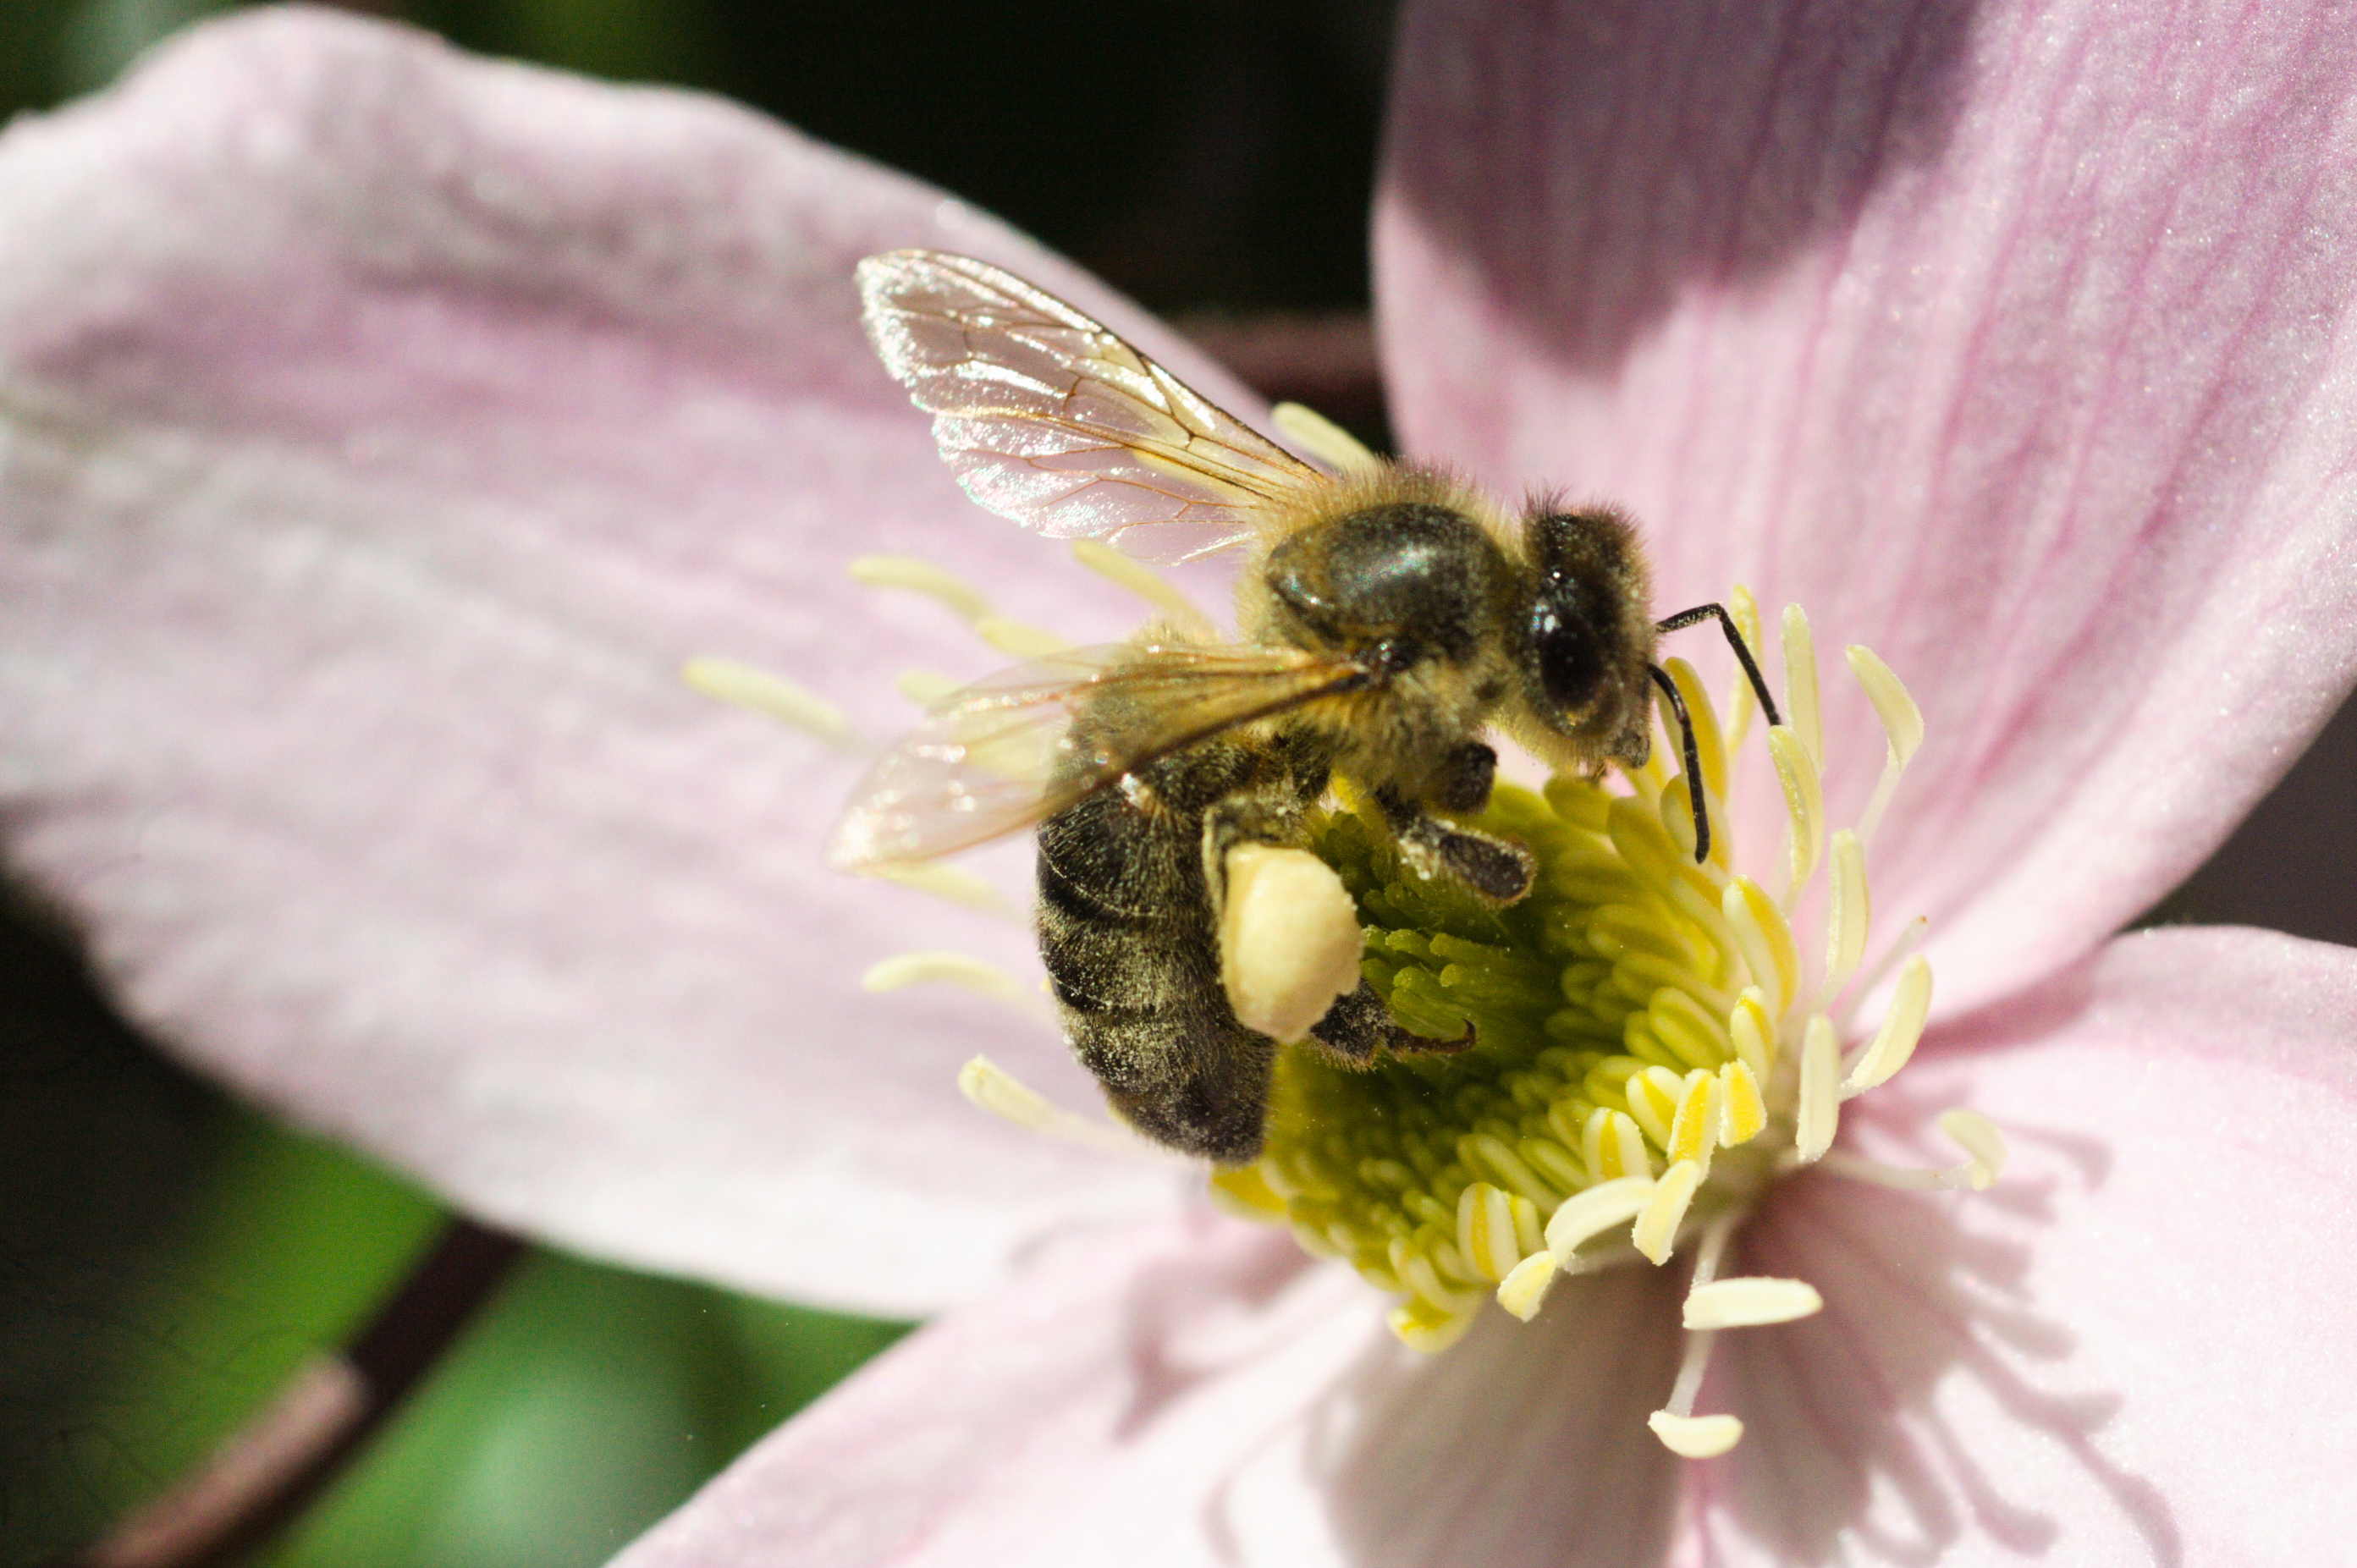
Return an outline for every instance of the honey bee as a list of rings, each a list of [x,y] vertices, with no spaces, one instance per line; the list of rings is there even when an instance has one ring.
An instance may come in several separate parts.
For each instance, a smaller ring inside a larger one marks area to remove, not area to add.
[[[1498,755],[1480,736],[1494,725],[1552,766],[1591,771],[1648,760],[1652,691],[1662,691],[1683,732],[1688,778],[1699,778],[1695,738],[1676,687],[1653,660],[1659,633],[1716,618],[1773,723],[1774,710],[1749,652],[1723,607],[1709,604],[1656,622],[1635,529],[1617,510],[1533,501],[1517,523],[1476,490],[1437,469],[1377,462],[1338,475],[1309,466],[1201,397],[1094,319],[994,266],[959,255],[905,250],[867,258],[856,270],[866,330],[885,367],[932,416],[939,452],[973,499],[1050,538],[1096,537],[1140,558],[1172,562],[1239,548],[1236,643],[1168,623],[1123,644],[1051,655],[951,694],[869,771],[835,831],[829,859],[853,871],[928,859],[1036,824],[1039,948],[1071,1047],[1127,1122],[1169,1147],[1226,1164],[1259,1155],[1276,1042],[1239,1022],[1224,991],[1217,937],[1230,850],[1245,843],[1301,845],[1310,811],[1338,774],[1380,811],[1409,866],[1503,907],[1527,891],[1534,864],[1524,847],[1448,820],[1487,805]],[[1405,1033],[1363,980],[1308,1031],[1311,1045],[1346,1064],[1368,1065],[1378,1052],[1462,1048]],[[1709,826],[1699,790],[1692,798],[1696,859],[1708,854]]]

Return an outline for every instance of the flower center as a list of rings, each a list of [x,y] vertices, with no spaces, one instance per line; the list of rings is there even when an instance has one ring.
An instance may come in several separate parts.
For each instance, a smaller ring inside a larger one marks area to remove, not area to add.
[[[1850,649],[1847,661],[1881,718],[1889,744],[1881,784],[1857,826],[1824,832],[1814,659],[1805,617],[1792,607],[1782,626],[1788,723],[1764,736],[1787,808],[1787,841],[1768,888],[1740,869],[1726,801],[1730,740],[1693,668],[1668,661],[1694,723],[1714,843],[1706,860],[1694,862],[1688,779],[1655,761],[1629,774],[1630,793],[1560,775],[1539,794],[1501,783],[1479,825],[1525,843],[1539,863],[1530,895],[1502,910],[1405,866],[1375,812],[1349,800],[1322,821],[1309,846],[1333,867],[1356,902],[1366,936],[1363,972],[1405,1029],[1438,1040],[1475,1037],[1462,1053],[1390,1055],[1364,1071],[1298,1046],[1281,1051],[1262,1159],[1211,1178],[1230,1208],[1287,1223],[1308,1251],[1343,1260],[1377,1288],[1402,1296],[1390,1322],[1406,1344],[1432,1351],[1454,1342],[1491,1294],[1521,1318],[1534,1316],[1555,1274],[1694,1255],[1687,1363],[1653,1428],[1672,1449],[1697,1457],[1725,1451],[1741,1435],[1735,1418],[1691,1413],[1714,1331],[1805,1316],[1822,1304],[1803,1281],[1717,1278],[1717,1260],[1734,1230],[1775,1177],[1812,1163],[1856,1178],[1909,1187],[1986,1187],[2004,1157],[1995,1129],[1968,1110],[1941,1119],[1969,1157],[1950,1170],[1904,1171],[1830,1149],[1843,1101],[1888,1081],[1911,1055],[1931,1000],[1931,971],[1912,949],[1921,921],[1887,944],[1871,970],[1865,845],[1922,732],[1905,688],[1870,651]],[[1879,1027],[1845,1048],[1848,1008],[1897,971]],[[1806,954],[1792,918],[1822,875],[1821,938]],[[1738,588],[1736,613],[1755,647],[1757,615]],[[1745,692],[1738,696],[1733,741],[1749,726]]]

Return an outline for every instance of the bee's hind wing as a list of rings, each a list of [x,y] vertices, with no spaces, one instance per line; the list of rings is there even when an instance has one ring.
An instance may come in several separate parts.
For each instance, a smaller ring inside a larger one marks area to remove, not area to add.
[[[1030,826],[1154,760],[1229,730],[1354,689],[1370,677],[1357,662],[1289,648],[1123,644],[1071,650],[1017,666],[949,695],[868,770],[834,830],[827,856],[836,869],[860,871],[932,859]],[[1073,722],[1085,709],[1092,720],[1076,734]]]
[[[866,330],[885,367],[934,418],[934,434],[944,461],[974,501],[1051,538],[1103,537],[1125,553],[1155,562],[1193,559],[1243,542],[1322,492],[1330,480],[1197,393],[1099,322],[1006,272],[969,257],[913,249],[868,257],[856,269]]]

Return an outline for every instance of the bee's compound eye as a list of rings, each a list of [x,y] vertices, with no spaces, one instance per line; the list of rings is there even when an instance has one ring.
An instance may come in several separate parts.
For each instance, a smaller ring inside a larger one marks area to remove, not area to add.
[[[1544,593],[1533,607],[1530,624],[1531,644],[1544,692],[1551,703],[1566,713],[1585,709],[1598,693],[1607,673],[1603,650],[1597,636],[1593,615],[1575,588],[1572,604],[1563,604],[1555,593]]]

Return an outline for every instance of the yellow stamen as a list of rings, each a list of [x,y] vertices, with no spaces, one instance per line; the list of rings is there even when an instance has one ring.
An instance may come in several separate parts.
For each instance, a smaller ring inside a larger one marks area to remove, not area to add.
[[[1090,1121],[1060,1109],[984,1057],[976,1055],[961,1069],[958,1081],[961,1091],[976,1106],[1025,1130],[1107,1152],[1164,1158],[1166,1154],[1124,1128],[1108,1122]]]
[[[1814,1163],[1830,1147],[1838,1126],[1839,1047],[1829,1018],[1817,1013],[1807,1019],[1802,1048],[1799,1093],[1794,1144],[1795,1154],[1801,1164]]]
[[[1718,1137],[1723,1147],[1738,1147],[1760,1134],[1768,1126],[1768,1112],[1760,1083],[1749,1063],[1740,1059],[1725,1064],[1720,1070],[1722,1119]]]
[[[983,615],[974,621],[974,631],[990,646],[1011,656],[1025,660],[1043,658],[1069,650],[1073,645],[1068,640],[1044,629],[996,615]]]
[[[991,614],[989,603],[980,593],[950,571],[917,557],[888,555],[862,555],[850,562],[849,575],[866,585],[909,590],[935,599],[971,623]]]
[[[1796,1320],[1820,1311],[1824,1305],[1821,1294],[1804,1282],[1792,1279],[1753,1276],[1717,1280],[1692,1288],[1683,1309],[1683,1325],[1689,1332],[1762,1326]]]
[[[1072,553],[1082,565],[1163,610],[1191,636],[1209,637],[1214,629],[1208,617],[1169,581],[1141,562],[1121,553],[1099,540],[1082,538],[1072,542]]]
[[[1758,710],[1757,700],[1747,675],[1738,668],[1733,673],[1728,708],[1730,717],[1727,729],[1727,743],[1730,750],[1740,746],[1748,736],[1750,723]],[[1736,584],[1726,600],[1730,618],[1748,648],[1762,655],[1766,650],[1756,598],[1747,585]]]
[[[1674,1163],[1657,1184],[1633,1226],[1631,1239],[1638,1251],[1656,1265],[1667,1262],[1688,1208],[1701,1182],[1702,1173],[1697,1163],[1689,1160]]]
[[[1821,771],[1824,757],[1819,700],[1818,678],[1813,638],[1805,613],[1798,604],[1787,604],[1782,614],[1781,642],[1786,681],[1784,697],[1787,722],[1806,749],[1813,764]]]
[[[1909,959],[1902,967],[1891,1004],[1877,1034],[1840,1088],[1845,1100],[1887,1082],[1910,1058],[1925,1024],[1932,991],[1932,975],[1928,962],[1919,955]]]
[[[922,863],[894,863],[877,866],[870,875],[921,891],[970,908],[1002,917],[1013,918],[1017,915],[988,881],[963,867],[934,862]]]
[[[1876,712],[1886,736],[1888,747],[1885,768],[1857,830],[1862,842],[1869,840],[1894,794],[1903,770],[1923,740],[1924,726],[1921,713],[1905,686],[1879,658],[1863,646],[1853,645],[1846,650],[1847,661]]]
[[[1351,477],[1374,472],[1382,467],[1382,460],[1350,433],[1305,404],[1281,401],[1271,411],[1271,422],[1276,430],[1303,452],[1337,473]]]
[[[960,689],[960,683],[946,676],[922,670],[912,670],[902,672],[896,680],[896,687],[902,696],[920,707],[930,710],[939,705],[952,693]]]
[[[856,750],[859,745],[855,725],[843,711],[796,682],[745,664],[716,657],[699,657],[684,662],[679,673],[685,684],[704,694],[786,724],[841,750]]]
[[[918,951],[896,956],[870,966],[861,981],[867,992],[881,993],[920,983],[945,983],[960,985],[1007,1006],[1028,1018],[1053,1022],[1053,1014],[1038,994],[1007,972],[980,959],[951,951]]]
[[[1768,733],[1769,748],[1787,805],[1789,835],[1787,888],[1784,908],[1791,908],[1814,870],[1823,850],[1824,814],[1821,783],[1815,763],[1803,742],[1787,726],[1776,726]]]
[[[1731,1415],[1680,1416],[1658,1410],[1648,1417],[1648,1424],[1666,1448],[1684,1458],[1709,1459],[1731,1451],[1739,1442],[1745,1429],[1740,1420]]]

